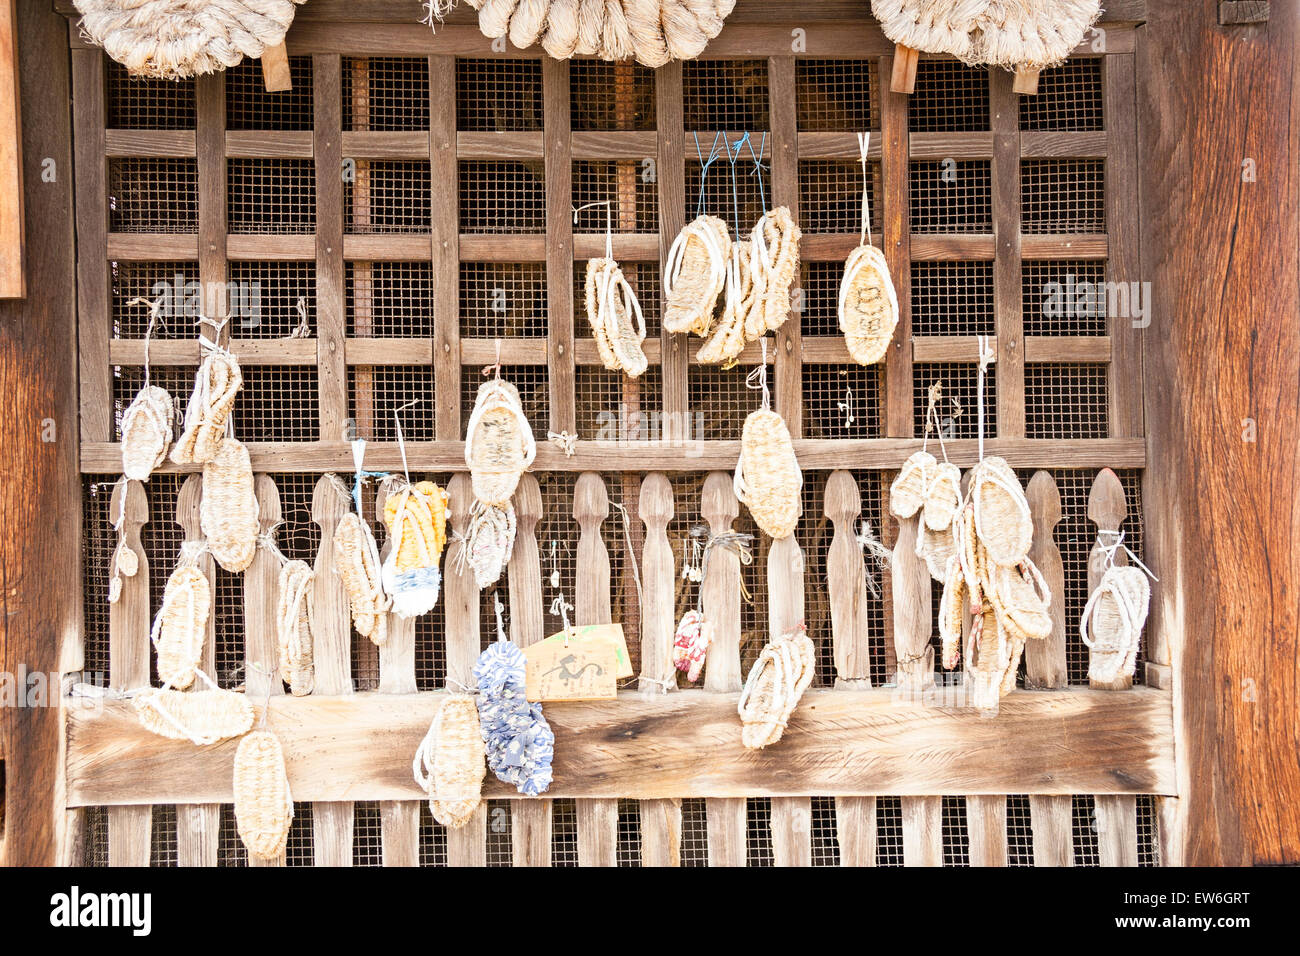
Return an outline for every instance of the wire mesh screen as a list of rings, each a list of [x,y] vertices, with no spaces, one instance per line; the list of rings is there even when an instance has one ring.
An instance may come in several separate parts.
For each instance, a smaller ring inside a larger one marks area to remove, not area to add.
[[[951,336],[992,335],[995,331],[993,276],[993,261],[913,262],[911,268],[911,295],[912,327],[914,336]]]
[[[862,226],[862,199],[864,183],[861,165],[855,162],[838,160],[799,160],[800,223],[803,233],[859,234]],[[870,198],[871,229],[878,240],[883,219],[879,163],[868,163],[866,189]]]
[[[1081,796],[1076,795],[1072,799],[1072,835],[1074,866],[1100,866],[1097,824],[1094,797],[1085,795]]]
[[[774,865],[771,825],[771,798],[748,798],[746,802],[746,866],[757,867],[769,867]]]
[[[652,414],[662,406],[662,378],[658,367],[652,367],[635,380],[616,370],[611,371],[600,366],[580,366],[575,370],[576,422],[578,435],[584,440],[607,441],[629,441],[654,440]]]
[[[642,845],[640,815],[640,802],[633,800],[618,800],[618,834],[616,846],[616,862],[618,866],[636,868],[641,866]]]
[[[655,74],[653,70],[636,63],[613,63],[595,59],[577,58],[570,61],[570,120],[573,131],[618,130],[652,130],[656,127]]]
[[[352,859],[353,867],[377,867],[382,865],[382,835],[379,805],[373,801],[359,801],[353,804],[353,836]]]
[[[345,302],[348,336],[385,338],[400,337],[427,338],[433,335],[433,290],[432,267],[428,262],[347,262],[346,266],[345,289]]]
[[[936,382],[941,385],[941,397],[936,407],[939,417],[939,430],[937,434],[931,429],[930,440],[978,437],[978,366],[973,363],[917,363],[913,369],[913,384],[914,434],[920,436],[926,433],[925,423],[930,387]],[[986,438],[996,437],[997,433],[997,381],[995,364],[985,373],[984,390],[984,433]]]
[[[231,316],[234,336],[241,338],[313,337],[316,326],[316,270],[314,262],[266,262],[232,261],[229,265],[229,280],[226,291],[226,306],[222,313]]]
[[[796,94],[797,128],[801,131],[862,131],[879,129],[880,122],[877,98],[878,82],[876,62],[869,60],[809,59],[801,58],[796,61]]]
[[[682,800],[682,821],[680,853],[680,862],[683,867],[708,866],[707,823],[706,804],[702,798],[687,798]]]
[[[432,816],[427,801],[420,801],[419,840],[419,866],[424,867],[447,866],[447,835],[445,826],[436,822]]]
[[[316,223],[315,177],[311,160],[287,159],[230,159],[227,166],[228,174],[227,213],[229,232],[237,234],[298,234],[315,232]]]
[[[1026,436],[1032,438],[1104,438],[1108,436],[1108,370],[1105,364],[1072,364],[1029,365],[1024,369]]]
[[[462,263],[460,271],[460,326],[462,338],[503,338],[546,337],[548,308],[545,263],[477,263]]]
[[[131,158],[109,160],[108,168],[109,230],[115,232],[140,233],[195,233],[198,227],[198,198],[197,165],[195,159],[151,159]]]
[[[350,367],[348,372],[349,416],[354,424],[356,437],[370,441],[397,441],[399,420],[403,439],[407,441],[432,441],[435,436],[434,374],[432,365],[401,365],[400,366]]]
[[[726,369],[713,366],[693,366],[689,368],[688,402],[693,415],[691,439],[696,440],[740,440],[744,421],[749,412],[759,407],[761,400],[760,392],[747,388],[745,379],[750,367],[742,366]]]
[[[989,72],[986,68],[969,67],[952,60],[924,59],[918,62],[914,92],[908,102],[909,129],[913,132],[943,132],[988,130],[990,125]]]
[[[1021,174],[1022,233],[1031,234],[1072,233],[1099,233],[1105,230],[1104,206],[1105,190],[1104,160],[1022,160]]]
[[[516,131],[539,130],[543,129],[542,76],[541,61],[537,59],[462,59],[457,61],[457,129],[464,131]]]
[[[1103,335],[1107,334],[1109,297],[1105,279],[1106,264],[1104,260],[1058,260],[1030,261],[1022,262],[1022,291],[1023,327],[1026,335],[1054,336]]]
[[[397,233],[422,233],[431,231],[432,188],[430,168],[426,162],[392,161],[369,161],[357,164],[355,175],[344,180],[344,227],[346,232],[356,234]]]
[[[1019,121],[1021,130],[1069,130],[1078,131],[1099,130],[1103,129],[1103,62],[1101,58],[1073,58],[1054,68],[1042,71],[1038,80],[1038,91],[1036,95],[1019,97]]]
[[[914,161],[910,166],[910,222],[913,233],[986,233],[992,231],[991,166],[988,160],[958,160],[947,159],[939,161]]]
[[[941,807],[941,830],[944,866],[970,866],[966,803],[964,798],[953,796],[943,796]]]
[[[196,123],[195,88],[193,79],[175,81],[131,76],[124,67],[110,60],[107,64],[106,85],[106,123],[108,129],[193,129]]]
[[[904,861],[901,804],[900,797],[878,797],[876,803],[876,866],[902,866]]]
[[[661,333],[661,291],[660,270],[657,263],[639,262],[620,262],[619,266],[641,309],[646,328],[647,339],[654,339]],[[580,338],[592,338],[593,332],[586,302],[586,264],[580,261],[574,265],[574,301],[575,335]]]
[[[559,799],[552,802],[552,826],[551,863],[553,867],[578,867],[578,842],[576,802],[571,799]]]
[[[685,165],[686,197],[686,217],[688,221],[700,214],[716,216],[724,221],[732,232],[732,237],[747,238],[755,225],[770,205],[772,194],[769,166],[757,169],[746,148],[733,169],[724,157],[709,166],[701,187],[701,163],[695,154],[695,141],[688,138],[688,157]],[[711,141],[700,140],[704,158],[708,160]]]
[[[543,164],[539,161],[460,161],[459,168],[460,227],[464,233],[541,233],[545,231],[545,201]]]
[[[201,294],[197,261],[159,262],[110,262],[112,336],[118,339],[143,339],[149,327],[151,311],[150,303],[162,300],[151,339],[183,339],[195,336],[194,324],[201,311]],[[147,300],[143,302],[133,302],[137,299]]]
[[[882,436],[882,399],[880,389],[880,370],[878,366],[807,364],[802,365],[801,391],[803,396],[803,438],[852,439],[876,438]]]
[[[769,128],[769,97],[767,63],[762,60],[739,60],[717,61],[687,60],[683,65],[684,124],[687,130],[763,131]]]
[[[793,309],[800,319],[801,331],[804,336],[836,336],[841,335],[838,322],[838,299],[840,284],[843,277],[843,264],[839,262],[803,262],[801,272],[801,280],[791,293]]]
[[[290,90],[273,92],[267,90],[260,61],[251,58],[226,71],[226,126],[233,130],[310,130],[313,125],[313,89],[311,56],[291,56],[289,60],[292,85]]]
[[[658,185],[656,179],[640,160],[577,160],[572,165],[572,203],[577,213],[576,232],[604,233],[609,229],[617,233],[655,233],[658,229]],[[592,203],[611,203],[609,207],[599,206],[588,209],[581,208]]]
[[[242,371],[243,385],[231,414],[234,433],[243,442],[293,442],[316,441],[319,437],[319,403],[318,372],[315,366],[258,366],[246,366]]]
[[[345,57],[342,64],[343,129],[365,131],[396,131],[425,130],[429,128],[429,82],[427,60],[423,58]]]

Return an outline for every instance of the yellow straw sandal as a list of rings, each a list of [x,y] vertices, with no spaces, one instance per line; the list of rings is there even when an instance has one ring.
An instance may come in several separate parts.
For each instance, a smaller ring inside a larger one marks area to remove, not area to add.
[[[701,215],[684,227],[668,251],[663,285],[664,307],[662,323],[665,330],[671,333],[692,332],[702,337],[709,333],[716,302],[726,283],[728,262],[731,254],[731,242],[726,224],[717,217]]]
[[[154,470],[165,461],[172,434],[174,411],[173,401],[168,392],[158,386],[146,385],[135,397],[123,415],[121,425],[123,472],[128,479],[147,481]]]
[[[747,677],[738,705],[738,713],[742,721],[742,744],[749,749],[761,749],[780,740],[796,705],[812,680],[815,667],[813,645],[801,624],[797,629],[767,644]]]
[[[335,563],[348,595],[353,624],[358,633],[382,647],[387,642],[387,613],[391,604],[382,589],[380,563],[377,546],[369,526],[358,517],[355,512],[349,511],[340,521],[335,530],[334,541]]]
[[[259,529],[259,505],[255,495],[253,474],[247,448],[236,439],[228,438],[221,441],[213,458],[205,464],[203,471],[203,491],[200,508],[200,526],[207,540],[208,549],[218,563],[227,571],[242,572],[251,564],[256,551]]]
[[[132,702],[141,726],[151,732],[170,739],[184,739],[202,747],[246,733],[252,727],[254,716],[252,704],[244,694],[217,688],[201,671],[197,671],[209,688],[202,690],[184,691],[161,688],[149,688],[135,695]]]
[[[1133,566],[1112,565],[1106,569],[1097,587],[1089,598],[1079,621],[1080,636],[1090,652],[1088,676],[1093,682],[1109,682],[1133,675],[1142,632],[1149,609],[1150,585],[1144,570]]]
[[[587,314],[603,364],[609,369],[620,369],[633,378],[639,377],[649,368],[642,346],[647,334],[641,306],[617,263],[610,257],[588,261],[585,291]]]
[[[166,686],[183,690],[192,684],[202,657],[211,605],[211,593],[207,577],[193,563],[182,563],[175,568],[167,581],[161,605],[152,627],[151,639],[155,649],[158,679]]]
[[[276,620],[280,678],[289,688],[293,696],[309,695],[314,688],[313,603],[314,570],[302,560],[291,560],[282,565],[279,577]]]
[[[890,488],[890,512],[898,518],[906,519],[914,515],[925,503],[930,477],[936,466],[936,458],[925,450],[914,453],[905,461]]]
[[[233,775],[234,811],[239,836],[251,856],[264,860],[274,859],[284,852],[294,813],[293,804],[282,747],[274,734],[265,730],[257,730],[246,735],[240,742],[235,754]]]
[[[801,513],[802,474],[795,455],[789,431],[781,415],[765,406],[750,413],[743,427],[741,453],[733,481],[733,488],[738,500],[746,505],[758,526],[774,540],[786,539],[793,533]]]
[[[521,476],[532,464],[536,455],[536,445],[532,430],[523,411],[518,391],[513,385],[499,378],[493,378],[480,386],[468,425],[464,459],[471,472],[472,487],[476,498],[486,504],[503,506],[509,503]]]
[[[429,807],[434,820],[453,829],[462,827],[471,820],[481,801],[482,784],[486,774],[485,748],[475,698],[466,694],[449,694],[442,701],[428,732],[417,750],[412,767],[415,783],[429,795]]]
[[[381,569],[383,590],[391,597],[393,612],[407,619],[426,613],[436,605],[441,581],[439,562],[446,540],[448,497],[445,491],[431,482],[424,481],[404,488],[399,492],[388,496],[384,510],[384,518],[391,540],[391,547]]]
[[[195,385],[187,405],[182,435],[172,448],[171,459],[176,464],[207,463],[215,457],[227,431],[227,421],[242,383],[242,375],[237,359],[229,350],[217,346],[205,337],[200,338],[205,355],[196,374]]]
[[[755,276],[754,285],[759,298],[758,305],[762,319],[762,330],[749,336],[752,340],[767,332],[775,331],[783,325],[791,313],[790,289],[799,270],[801,231],[787,207],[780,205],[762,216],[751,233]],[[746,328],[758,328],[757,321],[749,321]]]

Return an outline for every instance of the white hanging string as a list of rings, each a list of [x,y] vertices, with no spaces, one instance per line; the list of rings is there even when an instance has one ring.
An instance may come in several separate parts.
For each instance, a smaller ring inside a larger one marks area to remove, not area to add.
[[[765,410],[770,409],[770,394],[767,381],[767,338],[760,339],[761,353],[761,363],[749,373],[746,379],[746,386],[751,389],[762,390],[762,403],[761,407]]]
[[[868,157],[871,135],[870,131],[857,133],[860,150],[860,157],[863,179],[863,186],[861,210],[861,226],[860,245],[872,243],[870,219],[870,182],[868,172]]]
[[[1124,542],[1126,532],[1099,528],[1097,534],[1097,545],[1105,554],[1105,563],[1108,568],[1114,566],[1114,562],[1117,552],[1122,551],[1128,556],[1129,560],[1143,571],[1153,581],[1159,580],[1154,574]]]
[[[589,203],[573,208],[573,223],[575,227],[578,225],[579,213],[588,209],[600,206],[604,206],[607,212],[605,256],[606,259],[613,259],[612,250],[612,215],[615,200],[602,200]]]
[[[978,339],[979,351],[979,361],[977,386],[978,420],[978,459],[981,463],[984,458],[984,436],[985,428],[984,421],[985,417],[984,404],[984,384],[986,371],[989,365],[995,361],[995,353],[991,347],[988,335],[979,335]]]
[[[151,301],[142,297],[136,297],[126,303],[127,307],[141,305],[149,307],[150,316],[143,342],[144,354],[144,375],[143,384],[146,389],[150,386],[150,351],[151,339],[164,299],[164,295],[160,295],[156,300]]]
[[[394,410],[394,417],[396,428],[396,432],[405,478],[408,486],[411,484],[405,442],[400,420],[400,412],[419,404],[423,400],[416,398]]]

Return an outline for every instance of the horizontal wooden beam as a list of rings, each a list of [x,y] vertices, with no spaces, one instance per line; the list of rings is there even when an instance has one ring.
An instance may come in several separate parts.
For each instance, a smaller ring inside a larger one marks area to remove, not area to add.
[[[547,797],[634,798],[979,794],[1174,793],[1171,695],[1145,687],[1124,691],[1015,692],[1003,699],[996,719],[984,719],[954,696],[913,703],[889,691],[812,690],[805,694],[779,744],[758,752],[742,748],[736,695],[687,691],[666,695],[621,694],[617,700],[545,705],[545,715],[555,733],[554,781]],[[425,797],[411,779],[411,761],[443,694],[391,695],[364,693],[340,697],[272,697],[267,722],[284,749],[291,790],[298,801],[413,800]],[[68,707],[67,788],[69,806],[231,802],[234,741],[199,748],[142,730],[128,701],[107,700]],[[486,797],[518,796],[489,774],[483,789]]]
[[[566,456],[558,446],[540,441],[533,471],[688,472],[734,469],[740,450],[740,441],[579,441],[573,456]],[[985,454],[1003,457],[1015,468],[1145,468],[1146,454],[1144,439],[1064,439],[991,438],[985,441]],[[802,470],[867,469],[896,470],[909,455],[923,448],[921,439],[885,438],[877,439],[796,439],[793,444]],[[351,445],[342,441],[313,442],[247,442],[254,472],[266,473],[317,473],[352,470]],[[407,458],[412,472],[466,471],[463,441],[407,442]],[[80,471],[87,474],[120,474],[122,450],[117,442],[82,442]],[[366,462],[372,468],[399,472],[403,466],[396,442],[375,442],[367,445]],[[946,442],[949,460],[963,468],[979,460],[976,439],[961,439]],[[155,470],[159,473],[198,471],[198,465],[177,466],[168,461]]]

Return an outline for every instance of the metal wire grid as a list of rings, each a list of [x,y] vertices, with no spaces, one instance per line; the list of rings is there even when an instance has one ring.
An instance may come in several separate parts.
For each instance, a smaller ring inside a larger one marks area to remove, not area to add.
[[[1095,233],[1105,232],[1105,161],[1100,159],[1053,160],[1021,160],[1021,208],[1022,232],[1026,234]]]
[[[314,262],[269,261],[265,262],[230,261],[225,313],[231,317],[232,335],[239,338],[283,338],[297,334],[309,337],[316,333],[316,267]],[[298,307],[301,300],[306,316],[306,332],[298,332],[303,320]]]
[[[293,818],[291,822],[286,847],[286,865],[292,867],[314,865],[314,848],[313,807],[311,803],[295,802]]]
[[[658,410],[662,407],[662,378],[658,366],[651,367],[637,379],[630,379],[623,372],[598,366],[578,366],[575,371],[576,421],[577,433],[584,440],[615,441],[641,441],[658,439],[656,423]]]
[[[238,835],[237,827],[232,804],[222,804],[219,814],[217,867],[245,867],[249,864],[247,851]],[[295,819],[298,804],[295,804]]]
[[[833,634],[826,569],[827,556],[833,535],[833,526],[824,514],[824,495],[827,472],[805,473],[801,496],[802,511],[793,535],[803,554],[804,623],[815,650],[815,668],[812,687],[833,687],[835,678]]]
[[[942,394],[937,408],[943,440],[958,438],[978,438],[978,366],[974,363],[918,363],[913,366],[914,435],[924,436],[929,387],[936,381],[942,383]],[[996,364],[989,367],[985,374],[984,387],[984,432],[986,438],[997,437],[997,381]],[[939,436],[931,431],[931,444],[937,444]]]
[[[348,337],[404,337],[427,338],[433,336],[433,290],[432,267],[428,262],[375,262],[346,262],[345,292]]]
[[[638,868],[642,866],[642,842],[640,818],[640,801],[620,799],[618,803],[618,832],[616,848],[616,864],[620,867]]]
[[[1008,795],[1006,799],[1006,836],[1008,867],[1034,866],[1033,844],[1033,833],[1029,800],[1028,795]]]
[[[1108,300],[1105,283],[1106,262],[1102,260],[1046,260],[1022,262],[1022,308],[1024,333],[1028,335],[1049,336],[1106,335],[1108,330]]]
[[[772,195],[770,166],[764,165],[761,172],[757,172],[747,148],[737,161],[733,172],[724,156],[713,163],[704,180],[703,200],[701,204],[700,162],[693,154],[695,141],[688,137],[687,147],[688,157],[685,164],[686,220],[691,221],[700,213],[715,216],[724,220],[734,237],[747,238],[757,222],[771,205]],[[712,139],[707,142],[701,137],[700,146],[707,160]]]
[[[227,202],[228,231],[233,234],[295,234],[314,233],[316,226],[316,191],[312,161],[303,159],[232,159],[227,160],[228,181]]]
[[[636,63],[615,63],[586,58],[575,58],[570,61],[570,120],[573,131],[620,130],[654,130],[656,126],[655,71]]]
[[[944,866],[970,866],[966,801],[964,797],[956,796],[942,796],[941,831]]]
[[[901,799],[896,796],[883,796],[876,799],[877,827],[876,854],[876,865],[882,867],[891,866],[896,867],[904,865],[901,807]]]
[[[427,130],[429,126],[430,93],[427,60],[423,58],[398,58],[378,57],[364,58],[344,57],[342,67],[343,130],[396,131]]]
[[[316,485],[320,479],[318,475],[301,473],[275,474],[270,476],[276,485],[280,500],[281,522],[275,533],[277,544],[284,555],[291,560],[298,559],[313,565],[320,547],[321,537],[320,527],[312,520],[312,504]]]
[[[541,130],[543,126],[542,68],[540,58],[525,59],[458,59],[456,66],[457,129],[463,131],[518,131]]]
[[[150,384],[163,388],[171,395],[178,423],[183,418],[186,404],[194,384],[196,366],[155,366],[150,369]],[[121,441],[121,420],[128,407],[144,384],[144,368],[140,366],[113,366],[114,441]]]
[[[112,528],[111,498],[116,475],[84,475],[82,479],[83,664],[83,681],[99,686],[107,686],[109,673],[109,604],[107,599],[110,575],[109,566],[117,542]]]
[[[802,334],[806,336],[837,336],[841,334],[838,322],[838,296],[844,270],[841,262],[803,262],[799,287],[792,290],[792,305],[800,320]]]
[[[249,59],[226,71],[226,126],[232,130],[311,130],[314,122],[312,60],[310,56],[295,56],[288,58],[293,89],[273,93],[266,88],[260,61]]]
[[[557,799],[552,802],[552,820],[551,863],[552,867],[575,867],[579,866],[576,803],[573,799]]]
[[[910,220],[912,232],[924,234],[947,233],[992,233],[991,163],[987,160],[942,160],[938,161],[914,161],[909,168],[910,192]]]
[[[800,160],[798,164],[800,201],[800,225],[803,232],[809,234],[859,234],[861,230],[863,177],[860,163],[841,160]],[[869,192],[872,238],[880,242],[883,219],[883,206],[879,162],[868,162],[867,179]]]
[[[510,801],[506,799],[487,800],[486,866],[491,867],[510,867],[513,861],[512,834],[512,823],[510,809]]]
[[[1156,824],[1156,797],[1149,795],[1140,795],[1136,798],[1138,861],[1139,867],[1155,867],[1160,865],[1158,855],[1159,849]]]
[[[797,128],[801,131],[863,131],[880,129],[880,120],[876,92],[879,87],[875,60],[861,59],[854,60],[801,58],[796,60],[796,104]]]
[[[432,229],[432,195],[431,172],[428,162],[408,161],[369,161],[359,165],[354,176],[344,181],[344,230],[350,234],[427,233]]]
[[[434,368],[428,365],[401,365],[397,366],[353,366],[348,369],[349,416],[354,426],[356,437],[370,441],[397,441],[397,414],[400,418],[401,431],[404,441],[433,441],[435,435]]]
[[[116,339],[139,339],[145,336],[150,320],[150,306],[146,304],[129,305],[132,300],[138,298],[154,301],[163,298],[159,316],[152,334],[152,339],[183,339],[195,336],[194,323],[200,312],[200,293],[198,263],[191,262],[110,262],[110,281],[112,336]]]
[[[1100,866],[1099,845],[1094,798],[1090,795],[1075,795],[1072,799],[1072,833],[1074,866],[1079,867],[1089,866],[1094,867]]]
[[[619,263],[624,277],[636,297],[646,324],[647,340],[659,337],[661,326],[661,294],[660,271],[658,263],[638,262]],[[574,301],[575,335],[580,338],[591,338],[593,334],[586,306],[586,263],[578,261],[574,269]]]
[[[319,440],[319,416],[318,369],[314,366],[246,366],[242,369],[243,385],[232,410],[233,430],[235,437],[244,442],[302,442]]]
[[[840,852],[838,838],[837,818],[834,797],[812,797],[811,802],[811,862],[813,866],[840,866]]]
[[[463,233],[518,234],[531,233],[544,233],[546,227],[544,169],[542,161],[478,161],[462,160],[459,164],[459,188],[460,228]]]
[[[544,263],[494,263],[466,262],[461,264],[459,281],[460,331],[462,338],[546,338],[548,330],[548,305],[546,267]]]
[[[1100,130],[1104,128],[1103,105],[1104,94],[1102,57],[1071,59],[1057,67],[1040,72],[1037,95],[1019,97],[1019,123],[1022,130],[1068,130],[1079,131]]]
[[[447,671],[445,630],[445,605],[440,601],[430,613],[416,618],[415,625],[416,645],[415,649],[416,681],[417,691],[440,690],[446,681]]]
[[[131,76],[124,67],[110,60],[106,76],[107,102],[106,126],[110,129],[194,129],[196,122],[195,84],[193,79],[175,81]]]
[[[543,440],[550,418],[550,405],[547,367],[530,365],[503,365],[500,371],[501,377],[518,388],[523,411],[537,438]],[[482,383],[487,380],[478,367],[465,366],[462,373],[461,396],[462,430],[467,429],[477,393]]]
[[[352,861],[354,867],[378,867],[383,865],[382,844],[382,829],[378,801],[356,801],[354,807]]]
[[[688,404],[691,411],[691,440],[740,440],[744,422],[750,412],[760,407],[761,393],[746,386],[746,377],[750,370],[750,366],[741,366],[725,369],[715,366],[691,365],[688,375]],[[768,371],[770,384],[774,385],[774,367],[770,365]],[[698,511],[698,497],[695,506]]]
[[[990,129],[989,72],[987,68],[970,67],[954,60],[925,60],[918,62],[914,93],[909,96],[908,105],[909,130],[913,132],[981,131]]]
[[[684,798],[681,805],[682,819],[681,825],[680,862],[681,867],[704,867],[708,865],[708,850],[706,805],[703,798]]]
[[[572,205],[578,211],[575,231],[605,234],[612,214],[613,232],[618,233],[658,233],[658,182],[639,158],[623,160],[574,160],[572,166]],[[603,206],[581,209],[588,203],[612,201],[612,209]]]
[[[108,179],[109,229],[113,232],[138,233],[196,233],[198,226],[198,197],[197,164],[195,159],[122,158],[108,160]]]
[[[1108,405],[1108,366],[1104,364],[1069,363],[1065,364],[1031,364],[1024,368],[1025,387],[1024,396],[1027,438],[1106,438],[1109,434]]]
[[[861,439],[882,437],[882,398],[880,390],[880,366],[804,364],[802,368],[801,392],[803,403],[805,438],[837,439]]]
[[[447,865],[447,831],[445,826],[436,822],[432,817],[427,800],[419,802],[419,866],[424,867],[439,867]]]
[[[950,261],[946,262],[913,262],[911,266],[911,295],[912,329],[914,336],[949,336],[992,335],[995,331],[995,322],[992,261]]]
[[[769,98],[767,65],[765,60],[745,60],[713,61],[691,60],[683,63],[684,124],[687,130],[761,131],[769,129]]]
[[[771,799],[766,797],[746,798],[746,865],[750,867],[774,867],[774,855],[771,828]]]
[[[174,867],[178,866],[177,851],[177,815],[175,805],[153,805],[151,809],[151,829],[149,867]]]

